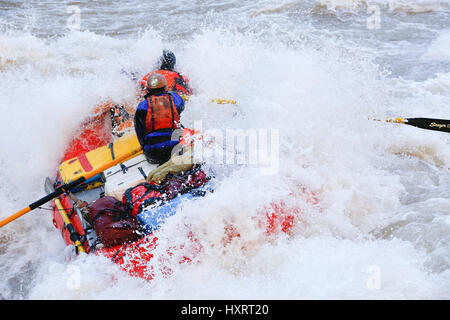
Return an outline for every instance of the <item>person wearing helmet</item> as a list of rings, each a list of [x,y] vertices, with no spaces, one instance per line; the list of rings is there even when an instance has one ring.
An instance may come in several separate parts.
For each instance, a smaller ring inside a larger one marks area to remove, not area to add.
[[[189,79],[185,76],[173,70],[176,63],[176,58],[173,52],[164,49],[159,61],[160,65],[158,70],[151,72],[144,76],[141,82],[141,87],[144,91],[147,86],[147,82],[150,75],[157,73],[163,75],[165,78],[167,83],[168,91],[174,91],[180,94],[184,95],[188,95],[192,94],[192,90],[189,86]]]
[[[173,147],[178,144],[179,140],[172,140],[171,138],[173,131],[180,128],[180,115],[184,108],[184,100],[175,92],[167,90],[167,82],[164,76],[158,73],[148,76],[146,91],[143,101],[137,107],[134,119],[135,130],[139,141],[148,160],[153,163],[163,163],[170,159],[171,153]]]

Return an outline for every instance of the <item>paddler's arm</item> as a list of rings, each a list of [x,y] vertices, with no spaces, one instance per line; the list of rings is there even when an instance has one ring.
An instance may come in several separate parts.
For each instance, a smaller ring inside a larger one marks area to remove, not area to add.
[[[141,146],[144,146],[145,130],[145,123],[147,111],[148,108],[147,101],[143,100],[138,106],[134,117],[134,125],[137,137],[139,142]]]
[[[184,101],[178,93],[171,91],[168,93],[172,96],[174,103],[174,104],[178,112],[178,114],[180,114],[184,111],[185,107],[185,105]]]

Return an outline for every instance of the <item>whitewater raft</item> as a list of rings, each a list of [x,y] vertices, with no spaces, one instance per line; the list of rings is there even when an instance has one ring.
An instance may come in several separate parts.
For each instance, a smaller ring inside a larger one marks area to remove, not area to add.
[[[147,231],[139,240],[114,246],[105,247],[101,242],[87,213],[89,206],[101,197],[110,196],[120,199],[125,190],[146,181],[146,175],[158,166],[149,163],[142,152],[130,152],[141,149],[136,135],[131,131],[118,138],[106,131],[111,129],[105,126],[104,115],[100,114],[83,124],[83,129],[79,135],[73,139],[66,149],[54,180],[47,178],[45,185],[48,193],[61,186],[76,180],[93,172],[117,159],[123,158],[124,160],[87,180],[51,201],[53,225],[59,230],[66,245],[72,247],[76,253],[83,253],[102,255],[110,259],[132,275],[151,280],[154,275],[150,261],[153,257],[152,251],[156,248],[158,239],[153,231],[160,227],[161,221],[146,224],[143,229]],[[191,199],[192,195],[185,194],[159,206],[155,210],[165,213],[165,217],[169,217],[174,214],[181,200],[185,201]]]
[[[139,240],[113,246],[105,247],[100,241],[95,229],[90,223],[86,211],[89,206],[101,197],[108,196],[121,197],[124,190],[145,181],[146,175],[158,166],[149,163],[141,151],[124,158],[132,150],[139,150],[140,146],[137,137],[132,131],[118,137],[105,133],[104,120],[100,117],[95,117],[85,124],[82,131],[68,146],[63,156],[62,161],[57,170],[56,179],[46,179],[46,189],[48,193],[62,185],[66,184],[88,174],[117,159],[125,159],[119,163],[99,173],[51,201],[53,225],[59,230],[66,245],[72,247],[75,252],[100,255],[109,259],[131,275],[149,280],[153,279],[156,272],[170,273],[170,268],[160,267],[156,271],[152,263],[155,258],[155,251],[158,245],[158,233],[163,222],[176,213],[182,203],[186,201],[192,201],[196,199],[196,195],[192,193],[183,194],[155,208],[160,217],[162,213],[165,219],[138,218],[146,231]],[[301,211],[296,208],[289,208],[281,201],[261,210],[261,217],[267,234],[278,232],[289,233],[292,227],[296,222]],[[202,249],[199,239],[191,233],[187,239],[190,249],[188,254],[183,253],[184,246],[172,247],[162,253],[165,257],[158,256],[158,261],[170,258],[175,251],[182,254],[177,255],[178,263],[190,263]],[[232,226],[224,229],[224,236],[229,239],[241,236]],[[303,195],[307,194],[311,202],[317,202],[316,198],[302,189],[298,190]]]

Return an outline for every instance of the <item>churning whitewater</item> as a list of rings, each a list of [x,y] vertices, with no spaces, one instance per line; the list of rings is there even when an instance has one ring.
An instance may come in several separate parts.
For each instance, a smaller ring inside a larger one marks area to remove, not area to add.
[[[0,299],[450,299],[450,134],[375,120],[390,117],[450,119],[450,1],[429,0],[397,0],[217,1],[120,1],[0,1],[0,108],[3,120],[0,129],[0,219],[4,219],[45,195],[44,178],[53,177],[65,148],[98,103],[108,99],[137,106],[136,85],[129,74],[144,75],[154,69],[162,49],[170,49],[177,55],[177,69],[188,76],[195,91],[180,119],[185,127],[201,126],[204,132],[258,132],[265,135],[264,162],[206,160],[206,166],[214,175],[214,192],[179,209],[161,228],[158,252],[184,243],[190,231],[197,234],[203,250],[195,262],[180,265],[176,257],[166,262],[174,272],[169,276],[159,276],[150,282],[130,276],[109,260],[95,255],[74,255],[73,248],[66,247],[58,230],[53,225],[48,203],[0,229]],[[283,233],[268,237],[253,217],[278,200],[302,213],[290,236]],[[240,236],[224,243],[224,228],[232,224]],[[319,199],[314,205],[305,196],[292,196],[304,187]],[[237,105],[211,103],[214,98],[237,100]],[[218,145],[224,156],[230,153],[226,145]],[[242,150],[231,149],[237,160]]]

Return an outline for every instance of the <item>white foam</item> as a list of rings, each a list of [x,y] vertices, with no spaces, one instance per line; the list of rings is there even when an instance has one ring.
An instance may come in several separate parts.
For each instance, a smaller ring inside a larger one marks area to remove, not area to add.
[[[62,242],[46,211],[31,213],[7,227],[6,232],[15,232],[14,239],[7,241],[7,252],[2,259],[3,292],[8,296],[15,296],[21,289],[11,285],[5,274],[14,273],[14,259],[22,266],[33,265],[33,282],[23,296],[33,298],[104,299],[149,298],[441,298],[449,294],[442,290],[449,282],[447,272],[431,273],[423,264],[425,253],[422,247],[414,248],[411,242],[372,236],[392,221],[403,208],[402,196],[406,190],[397,169],[404,161],[395,150],[402,146],[430,142],[435,155],[442,162],[429,162],[434,169],[447,176],[445,156],[449,151],[447,139],[424,130],[368,121],[368,114],[384,114],[386,110],[445,111],[445,100],[437,96],[430,107],[428,93],[421,88],[407,99],[401,96],[405,85],[413,88],[413,84],[387,79],[373,62],[349,50],[341,50],[332,42],[324,41],[321,50],[306,45],[300,49],[279,41],[263,42],[252,36],[223,30],[205,30],[187,43],[165,43],[150,31],[135,39],[119,40],[87,32],[73,33],[59,39],[46,41],[31,37],[38,51],[28,53],[21,50],[30,40],[30,36],[4,37],[1,57],[18,61],[4,69],[0,88],[1,108],[5,125],[0,129],[1,139],[1,218],[42,195],[44,177],[53,175],[63,148],[86,115],[99,100],[106,98],[133,100],[133,83],[119,72],[124,65],[145,73],[151,67],[163,47],[176,48],[180,71],[188,75],[197,91],[182,117],[186,127],[201,119],[205,129],[248,128],[270,128],[280,130],[280,167],[276,175],[262,176],[257,168],[213,165],[217,175],[217,188],[214,194],[187,205],[162,227],[160,252],[173,245],[186,243],[188,229],[197,234],[203,247],[199,264],[179,265],[175,260],[170,266],[174,271],[173,277],[159,278],[148,284],[117,271],[117,267],[97,257],[81,257],[68,262],[63,259]],[[304,209],[304,216],[291,237],[267,238],[254,217],[274,200]],[[215,97],[236,99],[242,112],[234,117],[208,100]],[[320,206],[312,206],[303,198],[290,198],[289,193],[304,185],[319,196]],[[374,290],[367,288],[369,266],[377,266],[381,272],[381,287]],[[224,227],[232,223],[242,235],[228,246],[223,247]],[[71,265],[81,270],[82,279],[78,290],[67,284]]]
[[[422,55],[421,59],[425,61],[450,61],[450,32],[446,31],[447,32],[441,32],[437,38],[429,45],[426,52]]]
[[[375,0],[371,1],[361,0],[316,0],[320,5],[324,6],[328,9],[334,11],[339,10],[354,11],[366,8],[368,6],[376,6],[382,10],[385,10],[391,12],[405,12],[409,14],[444,11],[448,12],[449,8],[449,3],[445,1],[427,0],[420,0],[416,1],[406,0]]]

